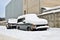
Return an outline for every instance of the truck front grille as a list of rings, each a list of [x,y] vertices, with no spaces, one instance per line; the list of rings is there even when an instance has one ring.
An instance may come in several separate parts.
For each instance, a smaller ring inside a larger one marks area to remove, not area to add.
[[[36,27],[42,26],[46,26],[44,25],[36,25]]]

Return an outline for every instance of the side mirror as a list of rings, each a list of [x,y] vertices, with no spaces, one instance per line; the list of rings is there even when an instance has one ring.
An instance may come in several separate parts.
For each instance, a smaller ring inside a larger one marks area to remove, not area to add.
[[[26,23],[24,19],[23,23]]]

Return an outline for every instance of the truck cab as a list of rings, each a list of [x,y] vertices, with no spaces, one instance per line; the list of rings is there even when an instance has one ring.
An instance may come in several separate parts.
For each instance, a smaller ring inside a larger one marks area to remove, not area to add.
[[[17,19],[17,24],[18,24],[17,28],[20,29],[24,29],[29,31],[30,30],[44,30],[42,29],[47,30],[49,28],[48,23],[49,22],[45,19],[43,19],[36,16],[38,15],[34,14],[27,14],[25,15],[19,16]]]

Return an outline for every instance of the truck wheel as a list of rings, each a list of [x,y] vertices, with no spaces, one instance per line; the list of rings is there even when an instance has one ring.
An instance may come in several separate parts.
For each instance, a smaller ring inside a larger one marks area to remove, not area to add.
[[[7,29],[11,29],[10,25],[9,27],[8,25]]]
[[[5,26],[8,27],[8,25]]]
[[[31,28],[29,27],[27,27],[27,31],[31,31]]]
[[[11,27],[7,25],[6,24],[7,29],[11,29]]]
[[[20,30],[20,27],[17,28]]]

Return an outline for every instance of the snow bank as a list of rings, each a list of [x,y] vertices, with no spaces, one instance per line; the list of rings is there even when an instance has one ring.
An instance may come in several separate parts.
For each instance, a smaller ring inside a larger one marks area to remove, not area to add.
[[[1,30],[1,28],[0,28],[0,34],[3,34],[3,35],[10,36],[10,37],[13,37],[21,40],[60,40],[60,28],[51,28],[46,31],[22,31],[22,30],[17,30],[17,29],[6,29],[6,30],[5,29]],[[1,27],[1,26],[0,26]]]
[[[6,27],[4,26],[0,26],[0,30],[6,30]]]

